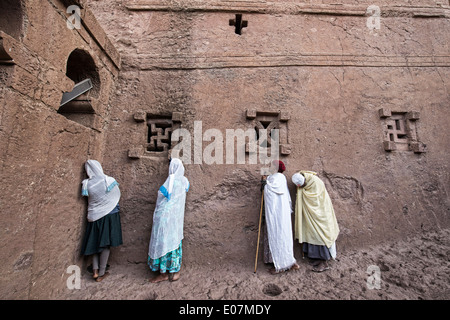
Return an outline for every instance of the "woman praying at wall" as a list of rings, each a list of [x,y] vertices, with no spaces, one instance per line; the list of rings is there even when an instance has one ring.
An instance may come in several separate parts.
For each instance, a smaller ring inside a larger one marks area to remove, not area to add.
[[[281,161],[273,160],[270,169],[271,174],[267,178],[264,188],[264,194],[265,216],[267,227],[267,233],[271,257],[275,267],[269,270],[273,274],[285,271],[292,269],[297,270],[299,267],[294,257],[293,248],[293,241],[291,215],[292,213],[291,200],[287,184],[286,177],[281,173],[285,171],[285,164]]]
[[[336,257],[336,247],[335,242],[339,233],[339,229],[331,200],[323,182],[315,172],[307,171],[301,171],[292,175],[292,181],[297,187],[297,198],[295,210],[295,237],[302,245],[303,252],[310,259],[313,266],[313,271],[318,272],[322,272],[329,269],[327,261]]]
[[[110,247],[115,247],[122,244],[122,232],[119,211],[119,200],[121,195],[117,181],[115,179],[104,174],[101,164],[95,160],[88,160],[85,165],[86,172],[89,178],[82,181],[82,196],[88,197],[88,211],[87,218],[88,222],[82,247],[82,255],[92,255],[93,277],[98,283],[110,274],[106,270],[107,264],[110,253]]]
[[[153,216],[153,222],[148,255],[148,265],[153,272],[159,271],[159,275],[149,281],[153,283],[169,280],[174,281],[179,279],[182,260],[182,249],[183,229],[186,194],[189,189],[189,181],[184,175],[184,167],[180,159],[174,158],[170,161],[169,170],[169,175],[165,182],[160,188],[158,192],[156,205]]]

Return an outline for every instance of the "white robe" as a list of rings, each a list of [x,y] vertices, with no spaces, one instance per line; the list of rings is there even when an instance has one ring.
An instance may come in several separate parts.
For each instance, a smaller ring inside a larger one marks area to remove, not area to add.
[[[296,262],[293,251],[293,240],[291,214],[292,214],[291,198],[288,190],[286,177],[280,173],[271,174],[267,179],[267,183],[264,189],[265,214],[268,233],[270,251],[272,256],[276,271],[282,271],[290,269]]]
[[[189,188],[189,181],[184,175],[184,167],[180,159],[175,158],[170,162],[169,171],[169,176],[159,190],[158,193],[156,206],[154,212],[152,230],[148,254],[150,258],[155,259],[162,257],[166,254],[178,248],[183,238],[183,231],[186,194]]]

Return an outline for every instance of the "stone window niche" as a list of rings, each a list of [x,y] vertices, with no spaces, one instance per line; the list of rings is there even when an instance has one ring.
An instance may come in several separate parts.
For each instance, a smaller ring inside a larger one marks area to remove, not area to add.
[[[169,156],[171,149],[175,146],[172,146],[171,141],[172,132],[176,129],[180,127],[182,120],[182,113],[178,112],[174,112],[170,114],[156,114],[143,111],[137,111],[134,115],[134,120],[142,125],[146,124],[145,131],[145,143],[141,146],[135,146],[129,149],[128,156],[133,159],[138,159],[142,157],[162,157],[166,158]]]
[[[384,150],[389,152],[394,151],[412,151],[415,153],[422,153],[426,152],[426,145],[418,140],[417,127],[416,123],[420,117],[420,113],[415,111],[407,112],[402,112],[392,111],[388,109],[382,108],[378,111],[383,123],[383,144]]]
[[[66,69],[66,76],[76,84],[71,92],[63,94],[63,97],[58,112],[70,120],[74,121],[87,127],[93,128],[95,119],[95,110],[92,104],[93,100],[98,98],[100,93],[100,79],[98,70],[93,59],[88,52],[80,49],[75,49],[68,57]],[[87,85],[88,82],[90,88],[80,91],[81,95],[76,92]],[[76,98],[71,98],[68,102],[64,100],[67,95],[72,95]]]
[[[147,126],[148,128],[146,151],[151,152],[158,153],[162,153],[168,151],[171,147],[171,139],[173,123],[171,115],[167,116],[161,115],[148,115],[147,120]]]
[[[66,76],[70,78],[76,84],[86,79],[91,79],[93,87],[89,92],[90,97],[98,98],[100,93],[100,77],[96,66],[94,60],[88,52],[84,50],[80,49],[74,49],[69,56],[67,61],[66,72]]]
[[[289,114],[281,111],[260,111],[253,109],[247,109],[246,112],[246,119],[250,122],[251,126],[255,129],[256,138],[259,144],[261,144],[265,141],[267,141],[267,147],[270,148],[271,146],[271,130],[275,129],[279,129],[279,143],[280,149],[279,151],[280,155],[285,156],[289,155],[291,152],[291,147],[289,143],[288,130],[287,124],[290,119]],[[260,131],[265,129],[268,135],[265,137],[260,137]],[[247,142],[246,147],[246,152],[250,154],[250,146]]]

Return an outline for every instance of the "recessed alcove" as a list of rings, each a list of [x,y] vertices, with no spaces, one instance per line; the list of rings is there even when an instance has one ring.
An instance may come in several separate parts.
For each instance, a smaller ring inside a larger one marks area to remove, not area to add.
[[[86,79],[91,79],[93,87],[89,92],[89,96],[96,98],[98,98],[100,93],[100,78],[97,67],[94,60],[88,52],[84,50],[80,49],[76,49],[71,52],[68,58],[66,68],[66,75],[72,80],[76,83],[78,83]]]
[[[92,102],[99,97],[101,84],[98,70],[93,59],[89,53],[81,49],[75,49],[69,56],[67,61],[66,72],[67,77],[74,81],[75,85],[71,92],[64,92],[58,112],[68,119],[84,125],[84,126],[93,128],[95,116],[95,109]]]

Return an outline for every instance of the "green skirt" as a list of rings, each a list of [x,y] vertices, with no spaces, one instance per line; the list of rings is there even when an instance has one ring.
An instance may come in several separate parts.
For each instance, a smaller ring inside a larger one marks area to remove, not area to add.
[[[182,258],[182,243],[181,241],[178,248],[168,253],[162,257],[155,259],[153,259],[148,256],[148,265],[152,271],[160,271],[160,273],[167,273],[165,272],[174,273],[179,272],[181,268]]]
[[[119,204],[109,214],[93,222],[88,222],[82,247],[82,255],[90,255],[100,253],[104,248],[111,247],[115,247],[123,244],[120,218],[119,211]]]

